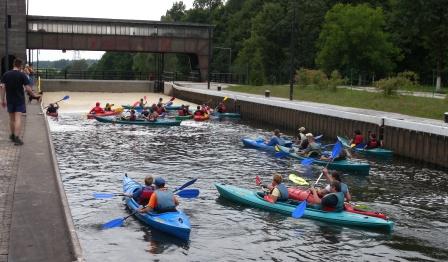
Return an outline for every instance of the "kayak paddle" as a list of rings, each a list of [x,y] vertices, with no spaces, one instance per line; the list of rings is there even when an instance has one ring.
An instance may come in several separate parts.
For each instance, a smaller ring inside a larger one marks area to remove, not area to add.
[[[303,186],[309,185],[309,183],[304,179],[294,174],[290,174],[288,178],[290,178],[288,179],[298,185]]]
[[[129,215],[121,218],[117,218],[110,221],[104,224],[103,224],[102,228],[104,229],[108,229],[121,226],[123,225],[124,221],[138,212],[139,212],[138,209],[137,209]],[[173,191],[174,192],[181,190],[186,187],[196,182],[197,178],[196,178],[189,181],[180,187]],[[142,207],[145,208],[146,206]]]
[[[61,99],[53,103],[53,104],[57,104],[59,102],[67,100],[71,97],[67,95],[65,96]],[[44,109],[48,108],[50,106],[46,106]]]
[[[198,196],[200,192],[199,191],[198,189],[186,189],[176,193],[176,195],[177,195],[184,198],[194,198]],[[119,196],[127,196],[126,194],[122,193],[93,193],[94,198],[101,199],[114,198],[112,197]]]

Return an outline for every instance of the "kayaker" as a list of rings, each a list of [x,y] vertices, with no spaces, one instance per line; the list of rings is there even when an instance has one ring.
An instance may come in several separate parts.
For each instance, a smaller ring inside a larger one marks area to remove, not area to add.
[[[305,131],[306,131],[305,127],[302,127],[298,128],[298,130],[299,132],[297,136],[296,144],[301,146],[304,141],[306,140]],[[305,145],[305,147],[303,149],[307,147]]]
[[[137,105],[137,106],[142,108],[143,109],[147,103],[146,101],[145,103],[143,98],[141,98]]]
[[[372,149],[380,147],[380,145],[379,141],[378,141],[375,133],[370,133],[369,136],[369,140],[368,140],[366,145],[365,148],[368,149]]]
[[[112,104],[106,103],[104,110],[107,112],[113,111],[112,108],[113,105],[114,107],[114,104]]]
[[[357,146],[363,143],[364,139],[364,137],[362,135],[360,130],[358,129],[354,131],[354,138],[352,139],[351,144],[355,144],[355,146]]]
[[[351,158],[351,155],[349,151],[345,148],[343,148],[339,154],[335,157],[333,161],[337,161],[346,160],[347,158]],[[320,159],[323,160],[327,161],[332,159],[330,154],[330,156],[321,155]]]
[[[320,204],[322,210],[329,211],[336,211],[338,212],[343,211],[344,207],[344,195],[341,191],[341,185],[339,181],[335,180],[333,180],[330,185],[330,193],[327,194],[321,199],[318,194],[317,190],[313,187],[309,188],[314,198],[314,202],[318,204]]]
[[[149,202],[150,198],[153,193],[155,189],[153,185],[153,176],[149,175],[145,177],[144,182],[145,185],[133,192],[132,196],[136,202],[140,205],[145,205]]]
[[[157,112],[152,112],[154,113],[150,113],[146,119],[151,122],[155,122],[157,120],[158,116],[159,116]]]
[[[145,109],[142,110],[141,115],[143,118],[147,118],[150,114],[149,110],[145,108]]]
[[[131,109],[130,112],[129,121],[136,121],[137,118],[136,113],[134,109]]]
[[[163,99],[164,98],[160,97],[157,104],[158,107],[163,107]]]
[[[308,143],[307,147],[302,151],[298,152],[302,155],[309,157],[317,157],[321,155],[321,145],[316,142],[312,133],[308,133],[304,136],[306,136]]]
[[[58,104],[56,102],[56,105],[52,103],[50,104],[49,105],[46,112],[48,114],[53,114],[57,113],[57,111],[59,108]]]
[[[204,113],[202,109],[201,111],[201,106],[198,105],[196,111],[194,113],[195,116],[204,116]]]
[[[274,134],[271,138],[269,142],[266,143],[267,146],[274,146],[279,145],[283,146],[285,143],[285,142],[281,137],[281,135],[279,129],[275,129],[273,132]]]
[[[151,196],[148,204],[146,207],[139,209],[139,212],[143,213],[151,211],[154,211],[158,213],[169,212],[176,211],[176,207],[179,203],[177,197],[170,191],[165,187],[165,181],[162,177],[157,177],[154,181],[156,188],[155,192]]]
[[[328,170],[329,169],[325,168],[322,171],[324,175],[329,183],[326,187],[320,190],[319,193],[320,196],[324,196],[331,192],[330,188],[331,182],[336,181],[340,182],[340,190],[344,195],[346,201],[350,202],[351,200],[351,195],[348,188],[347,184],[343,183],[341,179],[341,173],[338,171],[333,171],[330,176]]]
[[[89,113],[92,114],[103,114],[105,112],[103,108],[101,108],[100,103],[101,102],[96,102],[96,106],[91,109]]]
[[[224,103],[222,102],[220,102],[217,107],[217,112],[220,113],[225,113],[226,111],[226,107]]]
[[[271,199],[269,201],[274,203],[278,201],[287,201],[288,199],[288,190],[284,183],[282,183],[282,176],[279,174],[274,174],[273,177],[272,184],[267,187],[270,191],[270,192],[267,196],[267,198]]]

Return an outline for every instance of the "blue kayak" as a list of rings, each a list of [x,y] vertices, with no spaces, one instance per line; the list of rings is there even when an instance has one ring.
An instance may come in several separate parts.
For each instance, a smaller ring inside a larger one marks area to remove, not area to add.
[[[310,207],[306,207],[303,217],[310,219],[317,220],[329,223],[347,226],[351,226],[388,231],[392,231],[394,224],[392,221],[376,217],[368,216],[350,212],[343,211],[341,212],[332,212]],[[246,189],[230,185],[215,184],[215,186],[222,197],[231,201],[266,210],[279,213],[290,216],[300,202],[292,201],[271,203],[263,199],[264,194]]]
[[[179,210],[175,212],[157,213],[141,213],[137,212],[135,215],[138,219],[147,225],[158,230],[171,235],[179,238],[183,240],[188,240],[190,235],[191,225],[188,216],[183,212]],[[123,193],[133,193],[137,189],[141,187],[142,185],[130,178],[124,175],[123,180]],[[126,205],[130,208],[132,212],[136,211],[140,206],[132,197],[126,197]]]
[[[181,107],[181,105],[171,105],[169,106],[165,106],[165,109],[168,111],[179,110]],[[125,109],[135,109],[137,111],[142,111],[143,109],[143,108],[139,106],[135,107],[134,107],[130,105],[123,105],[121,106]],[[145,105],[144,109],[150,109],[152,107],[146,106]]]
[[[366,175],[368,175],[370,168],[370,164],[366,162],[361,162],[350,160],[339,160],[329,163],[325,160],[314,159],[312,163],[318,165],[325,166],[328,164],[328,168],[334,170],[346,171],[350,171]],[[290,148],[285,147],[281,146],[278,146],[281,152],[290,157],[297,159],[301,161],[308,158],[308,157],[298,154]]]
[[[181,120],[169,119],[159,118],[155,121],[149,121],[142,119],[138,119],[134,121],[124,120],[120,118],[114,117],[101,117],[95,116],[95,119],[100,122],[104,123],[108,123],[126,125],[138,125],[154,127],[173,126],[178,126],[181,124]]]
[[[275,147],[273,146],[269,146],[266,144],[264,140],[256,140],[248,138],[243,138],[242,141],[245,147],[252,148],[263,151],[271,152],[274,153],[275,151]],[[292,142],[290,141],[286,141],[285,139],[285,146],[290,147],[292,146]]]

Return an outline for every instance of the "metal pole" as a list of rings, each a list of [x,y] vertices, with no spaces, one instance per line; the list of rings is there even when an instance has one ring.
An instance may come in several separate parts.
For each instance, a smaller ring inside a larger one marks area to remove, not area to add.
[[[8,6],[8,0],[5,0],[5,61],[5,72],[9,70],[9,42],[8,37],[9,31],[8,33],[9,26],[8,28],[9,24],[8,11],[7,12]]]
[[[208,51],[208,68],[207,85],[207,89],[210,89],[210,85],[211,67],[211,63],[212,49],[211,32],[211,26],[209,26],[208,31],[208,38],[209,42]]]
[[[295,39],[295,28],[294,24],[296,19],[296,5],[294,1],[293,12],[293,18],[291,22],[291,36],[290,51],[291,55],[290,66],[290,86],[289,99],[292,100],[293,100],[294,77],[294,59],[295,51],[294,53]]]

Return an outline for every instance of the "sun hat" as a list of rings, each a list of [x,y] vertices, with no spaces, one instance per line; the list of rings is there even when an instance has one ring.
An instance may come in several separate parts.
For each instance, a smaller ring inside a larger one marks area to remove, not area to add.
[[[304,136],[309,137],[313,137],[313,134],[312,133],[308,133]]]
[[[159,187],[162,186],[166,185],[165,184],[165,180],[161,177],[157,177],[154,181],[154,184]]]
[[[305,127],[301,127],[297,130],[302,132],[306,130]]]

